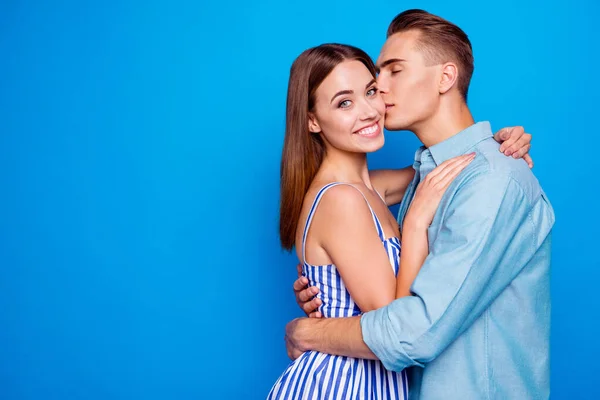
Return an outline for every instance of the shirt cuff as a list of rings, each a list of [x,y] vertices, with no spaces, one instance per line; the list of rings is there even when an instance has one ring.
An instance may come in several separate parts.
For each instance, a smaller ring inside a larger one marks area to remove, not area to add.
[[[423,367],[423,364],[419,363],[408,356],[403,347],[400,340],[400,332],[395,332],[393,326],[388,316],[389,311],[387,306],[376,310],[368,312],[362,315],[360,321],[363,339],[365,343],[369,348],[379,359],[387,370],[399,372],[408,367],[413,366],[419,366]]]

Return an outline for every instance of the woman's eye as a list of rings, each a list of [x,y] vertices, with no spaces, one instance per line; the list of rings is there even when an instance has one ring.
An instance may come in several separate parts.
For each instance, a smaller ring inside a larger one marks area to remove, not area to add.
[[[391,74],[394,75],[401,72],[403,70],[393,70],[392,69]]]
[[[372,88],[367,92],[367,96],[373,96],[377,94],[378,93],[378,89],[376,88]]]
[[[345,100],[341,102],[340,102],[338,106],[338,107],[343,108],[347,108],[351,105],[351,101],[349,100]]]

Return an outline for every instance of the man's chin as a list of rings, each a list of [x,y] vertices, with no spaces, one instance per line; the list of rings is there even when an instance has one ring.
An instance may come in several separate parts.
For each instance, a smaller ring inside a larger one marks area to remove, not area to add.
[[[407,121],[397,120],[400,118],[393,118],[388,114],[390,113],[386,113],[386,116],[384,122],[384,126],[385,130],[390,131],[395,131],[408,130],[409,126],[405,122]]]
[[[409,130],[408,127],[403,124],[397,124],[389,123],[391,124],[386,123],[384,126],[386,131],[396,131]]]

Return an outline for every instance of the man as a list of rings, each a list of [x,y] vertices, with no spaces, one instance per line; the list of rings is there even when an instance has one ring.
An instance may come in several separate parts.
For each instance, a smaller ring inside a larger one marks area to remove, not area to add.
[[[455,156],[474,152],[478,155],[447,191],[428,232],[430,252],[411,288],[412,296],[397,299],[386,307],[351,318],[303,318],[292,321],[286,328],[287,353],[293,358],[308,350],[362,358],[379,358],[388,369],[399,371],[410,367],[410,399],[545,399],[549,397],[550,261],[551,228],[554,222],[554,213],[537,180],[523,161],[506,157],[500,153],[487,122],[475,123],[466,103],[473,65],[471,44],[466,34],[454,24],[421,10],[409,10],[398,15],[389,27],[386,41],[377,62],[379,69],[378,86],[386,103],[386,129],[391,130],[411,130],[425,144],[415,155],[415,177],[406,192],[398,216],[400,227],[418,185],[436,165]],[[298,292],[301,302],[315,294],[314,287]],[[315,308],[314,300],[301,304],[305,310]],[[307,281],[299,280],[295,286],[298,290]]]

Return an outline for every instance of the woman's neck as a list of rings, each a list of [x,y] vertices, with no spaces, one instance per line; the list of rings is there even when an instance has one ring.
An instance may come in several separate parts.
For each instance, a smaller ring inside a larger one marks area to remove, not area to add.
[[[324,180],[332,182],[362,183],[370,189],[372,189],[368,170],[366,153],[356,153],[346,152],[335,149],[328,149],[327,153],[322,163],[316,178],[320,180]]]

